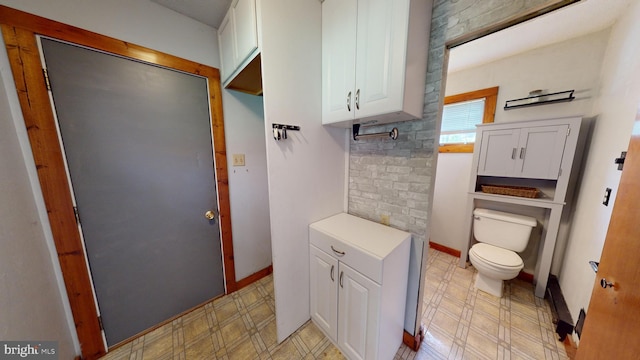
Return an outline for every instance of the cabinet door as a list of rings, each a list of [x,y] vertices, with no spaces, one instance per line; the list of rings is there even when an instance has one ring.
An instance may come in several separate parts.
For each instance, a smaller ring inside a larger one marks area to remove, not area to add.
[[[516,156],[518,156],[517,151],[520,129],[508,129],[506,130],[491,130],[482,132],[478,166],[478,175],[495,176],[513,176]]]
[[[243,63],[254,51],[258,47],[258,43],[256,19],[256,4],[255,0],[238,0],[233,9],[235,23],[237,60],[236,64],[239,65]]]
[[[221,74],[222,82],[226,82],[228,78],[234,71],[237,64],[236,62],[237,54],[234,27],[233,11],[229,11],[223,20],[218,30],[219,44],[221,60]]]
[[[356,30],[357,0],[325,0],[322,5],[322,118],[323,124],[333,123],[353,119],[355,110],[355,92],[354,88],[355,78],[356,43]]]
[[[310,273],[310,312],[315,324],[319,327],[335,342],[337,338],[338,300],[337,288],[338,284],[338,261],[329,255],[313,246],[310,246],[310,258],[311,262]]]
[[[409,12],[409,0],[368,0],[358,2],[356,73],[356,118],[360,118],[403,110],[403,96]]]
[[[339,304],[338,345],[348,359],[377,359],[377,337],[379,317],[380,286],[344,263],[340,263],[339,286]]]
[[[564,151],[564,147],[567,136],[568,129],[568,125],[559,125],[557,126],[551,126],[524,128],[520,130],[520,136],[518,154],[515,167],[516,172],[515,176],[525,178],[548,179],[557,179],[559,175],[559,171]]]

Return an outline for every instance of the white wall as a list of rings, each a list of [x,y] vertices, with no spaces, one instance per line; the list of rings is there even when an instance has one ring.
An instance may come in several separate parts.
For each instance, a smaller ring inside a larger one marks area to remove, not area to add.
[[[601,198],[606,187],[613,188],[612,199],[616,196],[621,173],[613,163],[614,158],[619,157],[621,152],[627,149],[634,121],[640,102],[640,28],[640,2],[633,2],[628,11],[612,28],[602,67],[602,71],[599,75],[602,80],[599,95],[594,104],[592,114],[597,115],[587,161],[584,167],[584,174],[575,210],[572,227],[559,279],[564,296],[574,320],[577,320],[580,308],[587,310],[594,283],[595,275],[588,264],[589,260],[599,261],[613,207],[611,202],[608,208],[601,204]]]
[[[215,67],[219,67],[220,62],[218,52],[217,33],[215,29],[172,11],[148,0],[112,0],[108,1],[92,0],[59,0],[53,1],[31,0],[0,0],[0,4],[115,38],[207,65]]]
[[[240,280],[271,265],[271,244],[265,136],[263,98],[259,96],[250,95],[235,91],[223,90],[223,104],[224,110],[228,168],[234,255],[236,279]],[[232,154],[245,154],[245,166],[233,167]]]
[[[278,341],[283,340],[310,318],[309,303],[309,263],[308,224],[343,211],[345,198],[345,166],[347,151],[347,130],[321,126],[321,3],[317,1],[271,0],[262,9],[262,65],[265,111],[272,245]],[[301,132],[288,132],[289,139],[277,142],[272,138],[271,123],[281,123],[301,126]]]
[[[560,117],[575,115],[589,115],[594,99],[597,95],[600,78],[599,73],[608,37],[609,30],[599,32],[537,49],[474,68],[448,74],[445,92],[447,96],[495,86],[500,86],[494,122],[502,122]],[[467,237],[461,224],[467,221],[465,211],[472,157],[471,153],[440,153],[436,173],[431,241],[459,250],[466,245]],[[545,89],[549,92],[576,89],[576,99],[571,102],[505,111],[503,108],[506,100],[524,97],[533,89]],[[533,272],[537,258],[536,246],[540,236],[539,232],[534,232],[530,245],[524,253],[525,271]],[[557,247],[561,252],[564,247],[563,239],[559,239]],[[530,214],[543,220],[543,214]],[[455,56],[455,49],[450,55]],[[554,267],[559,270],[559,263]]]
[[[0,4],[140,45],[210,66],[220,67],[216,30],[149,1],[107,0],[59,0],[55,1],[25,0],[0,0]],[[15,291],[0,291],[0,309],[9,309],[15,318],[41,308],[43,302],[53,302],[46,309],[56,309],[55,301],[61,301],[65,308],[68,326],[73,333],[73,340],[62,331],[56,331],[66,350],[71,346],[67,344],[75,341],[75,353],[79,354],[79,349],[53,242],[26,132],[5,51],[0,51],[1,68],[0,73],[4,81],[3,92],[8,92],[9,106],[0,107],[3,129],[6,121],[14,123],[15,131],[2,131],[2,136],[7,136],[7,146],[15,146],[9,141],[18,141],[31,185],[31,193],[28,197],[22,192],[13,195],[11,201],[0,200],[0,212],[16,212],[16,204],[24,203],[27,208],[35,201],[40,221],[32,220],[22,232],[12,232],[12,241],[25,243],[25,247],[17,253],[26,254],[28,240],[40,242],[40,248],[34,247],[35,255],[41,256],[38,252],[48,247],[53,263],[42,262],[31,272],[13,266],[16,260],[28,261],[22,257],[9,261],[0,258],[1,272],[0,279],[13,279],[22,284],[37,283],[53,274],[57,280],[61,299],[50,299],[50,294],[26,294]],[[247,153],[247,163],[251,176],[235,176],[230,166],[230,190],[233,228],[235,245],[236,275],[239,279],[269,265],[271,256],[269,240],[268,214],[254,216],[255,212],[268,211],[265,193],[264,136],[262,123],[251,123],[252,131],[247,128],[258,105],[236,105],[236,97],[224,91],[223,101],[228,148]],[[42,332],[40,324],[24,322],[19,329],[11,328],[9,332],[0,332],[1,339],[20,337],[30,326],[34,335]],[[21,179],[20,169],[13,171],[2,171],[1,175],[16,173],[7,180]],[[246,203],[242,194],[256,192],[250,204]],[[12,222],[13,217],[2,217],[2,229]],[[40,239],[31,235],[35,230],[28,227],[34,227],[43,234]],[[14,321],[6,322],[2,311],[0,323],[14,325]],[[249,205],[251,218],[245,217],[243,211]],[[24,223],[16,221],[14,227]],[[51,330],[59,329],[52,325]]]

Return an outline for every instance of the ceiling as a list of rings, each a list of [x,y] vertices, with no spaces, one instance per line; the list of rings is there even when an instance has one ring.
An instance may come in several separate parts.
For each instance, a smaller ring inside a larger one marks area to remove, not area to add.
[[[232,0],[151,0],[151,1],[205,24],[217,29],[222,21],[229,7]]]
[[[623,14],[625,10],[634,0],[583,0],[576,3],[520,24],[451,49],[448,67],[448,72],[454,72],[491,62],[541,47],[599,31],[609,27]]]
[[[501,31],[451,49],[448,68],[449,73],[477,66],[541,47],[602,30],[612,25],[624,12],[633,0],[583,0],[571,5]],[[232,0],[151,0],[151,1],[217,29],[228,9]]]

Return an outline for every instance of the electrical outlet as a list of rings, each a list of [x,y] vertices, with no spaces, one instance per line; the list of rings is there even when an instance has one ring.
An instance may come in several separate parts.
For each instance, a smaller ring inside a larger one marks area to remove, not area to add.
[[[233,166],[245,166],[245,154],[233,154],[232,157]]]
[[[390,219],[389,215],[381,215],[380,218],[380,222],[385,225],[390,225]]]
[[[603,202],[602,200],[603,205],[608,206],[611,194],[612,189],[610,188],[606,188],[604,197],[603,198]]]

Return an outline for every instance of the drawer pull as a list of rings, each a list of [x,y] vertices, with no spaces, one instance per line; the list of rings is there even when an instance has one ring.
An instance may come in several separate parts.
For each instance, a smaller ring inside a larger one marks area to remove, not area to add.
[[[332,251],[338,255],[340,256],[344,256],[345,254],[345,252],[337,250],[332,246],[331,247]]]
[[[344,274],[341,270],[339,278],[339,284],[342,289],[343,287],[343,274]]]
[[[331,268],[330,273],[330,277],[333,283],[335,281],[334,276],[334,267],[336,266],[332,265]]]

